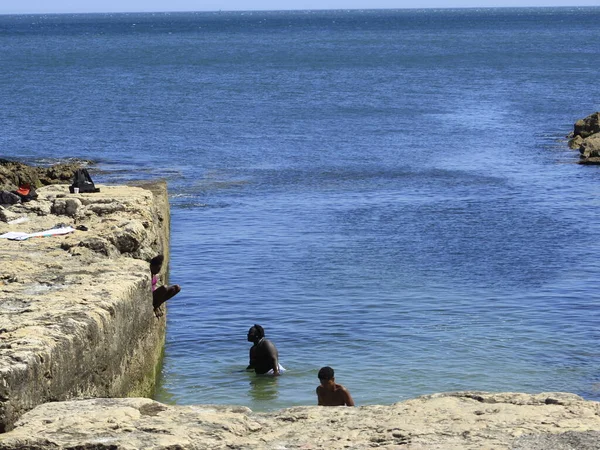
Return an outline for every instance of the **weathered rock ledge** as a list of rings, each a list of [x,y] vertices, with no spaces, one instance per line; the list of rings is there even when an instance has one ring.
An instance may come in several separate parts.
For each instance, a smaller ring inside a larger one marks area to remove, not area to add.
[[[32,233],[60,226],[85,227],[70,234],[17,241],[0,239],[0,383],[0,431],[10,430],[23,413],[43,403],[82,397],[113,397],[151,395],[165,337],[165,320],[156,318],[153,312],[148,259],[162,252],[168,262],[170,215],[165,182],[158,182],[147,188],[120,186],[100,186],[102,192],[90,194],[69,194],[66,184],[39,187],[37,200],[0,209],[0,234],[12,231]]]
[[[600,449],[600,403],[583,400],[574,394],[548,393],[536,395],[513,393],[496,394],[477,392],[461,392],[426,396],[387,406],[367,406],[354,408],[296,407],[271,413],[255,413],[247,408],[208,405],[168,406],[143,398],[115,399],[95,399],[45,404],[34,409],[23,416],[13,431],[0,436],[0,450],[33,449],[190,449],[362,449],[371,448],[464,450],[469,449]]]

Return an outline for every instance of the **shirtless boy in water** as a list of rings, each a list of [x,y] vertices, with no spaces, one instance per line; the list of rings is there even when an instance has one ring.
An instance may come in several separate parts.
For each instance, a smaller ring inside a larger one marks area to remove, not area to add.
[[[334,370],[330,367],[326,366],[319,370],[318,375],[321,385],[316,388],[316,392],[318,397],[318,405],[325,406],[354,406],[354,402],[348,390],[343,386],[335,383]]]

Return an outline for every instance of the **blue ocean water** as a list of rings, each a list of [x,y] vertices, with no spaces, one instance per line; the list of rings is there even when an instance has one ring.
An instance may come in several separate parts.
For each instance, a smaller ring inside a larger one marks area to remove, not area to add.
[[[168,178],[172,210],[171,280],[184,288],[169,304],[167,342],[157,400],[181,404],[198,403],[241,404],[259,410],[316,403],[317,370],[330,364],[358,404],[388,404],[426,393],[456,390],[525,391],[567,391],[600,401],[598,330],[600,315],[599,168],[575,165],[579,155],[567,148],[565,137],[575,121],[599,109],[600,8],[396,10],[0,16],[0,155],[41,163],[73,157],[97,160],[95,181],[120,183],[139,176]],[[288,372],[275,380],[243,372],[248,358],[247,329],[256,322],[264,326]]]

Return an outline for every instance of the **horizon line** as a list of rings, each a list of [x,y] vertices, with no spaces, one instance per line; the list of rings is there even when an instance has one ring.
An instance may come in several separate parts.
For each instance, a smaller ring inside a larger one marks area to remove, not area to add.
[[[91,11],[69,12],[64,11],[50,12],[0,12],[0,16],[17,15],[58,15],[67,14],[74,15],[97,14],[160,14],[183,13],[239,13],[270,12],[308,12],[317,11],[321,12],[328,11],[382,11],[386,10],[390,11],[413,10],[455,10],[478,9],[554,9],[567,8],[571,9],[576,8],[600,8],[600,5],[571,5],[549,6],[464,6],[460,7],[440,6],[428,6],[417,8],[389,8],[383,7],[379,8],[375,7],[363,8],[352,7],[348,8],[322,8],[300,9],[254,9],[250,10],[240,9],[198,10],[187,9],[175,10],[133,11]]]

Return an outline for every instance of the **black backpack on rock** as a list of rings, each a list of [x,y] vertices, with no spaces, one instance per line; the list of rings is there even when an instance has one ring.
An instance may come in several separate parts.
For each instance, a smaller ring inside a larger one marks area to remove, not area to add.
[[[16,194],[12,192],[8,191],[0,191],[0,205],[11,205],[16,204],[21,202],[21,201],[20,197]]]
[[[95,187],[94,183],[91,178],[87,170],[88,169],[77,169],[74,173],[72,185],[69,187],[69,191],[74,194],[74,188],[79,188],[79,193],[92,192],[100,192],[100,189]]]

